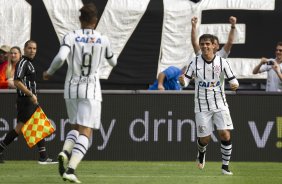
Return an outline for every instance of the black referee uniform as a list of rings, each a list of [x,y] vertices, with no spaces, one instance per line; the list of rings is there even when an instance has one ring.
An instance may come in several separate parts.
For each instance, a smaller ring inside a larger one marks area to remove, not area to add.
[[[22,56],[21,60],[16,64],[14,79],[15,86],[17,87],[17,124],[15,128],[7,133],[4,139],[0,143],[0,163],[4,163],[3,155],[3,151],[7,149],[8,145],[10,145],[14,140],[16,138],[22,133],[21,130],[25,123],[30,119],[32,115],[35,111],[38,105],[36,104],[37,100],[36,96],[37,94],[36,76],[36,72],[34,67],[32,63],[37,50],[37,46],[36,42],[32,40],[28,40],[25,44],[24,48],[25,56]],[[45,139],[43,139],[37,143],[39,157],[38,164],[53,164],[58,162],[53,162],[53,159],[49,158],[46,151],[45,143]]]
[[[32,63],[32,60],[24,56],[23,56],[21,60],[16,64],[14,79],[15,80],[20,80],[27,88],[29,90],[35,95],[36,95],[36,72],[34,67]],[[31,97],[32,96],[28,96],[23,92],[19,89],[17,89],[17,95],[18,93],[17,102],[17,122],[21,122],[25,123],[32,115],[35,111],[37,107],[37,105],[32,102]]]

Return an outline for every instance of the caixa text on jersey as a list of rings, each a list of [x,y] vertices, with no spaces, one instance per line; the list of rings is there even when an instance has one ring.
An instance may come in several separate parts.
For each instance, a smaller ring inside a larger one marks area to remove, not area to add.
[[[98,37],[97,41],[95,37],[81,37],[79,36],[75,38],[76,43],[77,42],[90,43],[101,44],[101,39],[99,38]]]

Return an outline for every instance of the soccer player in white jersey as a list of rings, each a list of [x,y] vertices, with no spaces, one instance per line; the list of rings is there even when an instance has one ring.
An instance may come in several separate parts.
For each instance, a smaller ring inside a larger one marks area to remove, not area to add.
[[[230,29],[227,41],[227,42],[219,51],[219,40],[217,36],[213,36],[215,37],[215,48],[214,53],[219,56],[226,59],[229,55],[230,54],[233,43],[235,37],[235,33],[236,29],[237,18],[233,16],[229,16],[229,21],[231,25],[231,29]],[[200,55],[201,54],[201,50],[197,39],[197,26],[198,18],[196,17],[192,17],[191,21],[192,25],[191,34],[191,40],[194,51],[196,55]],[[222,89],[224,90],[224,75],[221,76]]]
[[[92,2],[84,5],[80,10],[80,17],[81,29],[69,33],[65,35],[63,42],[58,53],[53,60],[53,61],[48,70],[43,73],[43,79],[48,80],[63,64],[66,59],[69,67],[68,68],[65,81],[64,92],[64,97],[66,102],[67,112],[72,126],[72,130],[67,135],[62,151],[58,154],[59,166],[59,172],[63,179],[71,182],[80,183],[76,175],[74,174],[77,167],[85,155],[90,145],[90,139],[92,135],[93,129],[100,129],[101,102],[102,100],[101,89],[99,79],[99,66],[105,57],[111,66],[116,66],[117,60],[112,51],[108,38],[97,31],[95,29],[98,19],[97,17],[98,13],[96,7]],[[65,167],[67,164],[67,170]]]
[[[229,169],[228,165],[231,157],[232,147],[230,131],[233,129],[233,124],[230,115],[228,105],[226,101],[225,94],[222,88],[222,84],[220,80],[220,76],[223,72],[229,83],[232,90],[236,90],[238,88],[239,84],[237,80],[233,74],[229,64],[224,58],[217,56],[214,52],[216,45],[214,42],[214,36],[209,34],[205,34],[200,37],[199,41],[202,54],[194,58],[189,65],[184,77],[180,77],[180,82],[185,88],[193,77],[195,80],[195,115],[197,130],[197,135],[198,139],[197,142],[198,148],[197,163],[198,169],[203,169],[205,165],[205,157],[207,146],[210,140],[214,125],[216,126],[221,142],[222,166],[222,174],[230,175],[234,174]]]

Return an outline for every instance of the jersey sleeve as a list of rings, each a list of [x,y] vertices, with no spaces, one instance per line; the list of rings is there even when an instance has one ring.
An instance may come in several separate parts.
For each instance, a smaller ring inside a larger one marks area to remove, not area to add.
[[[48,74],[53,75],[57,69],[58,70],[64,63],[64,62],[66,59],[70,51],[70,48],[68,46],[64,45],[63,44],[60,48],[60,49],[58,53],[53,60],[48,70],[47,71]]]
[[[65,46],[70,48],[71,49],[72,44],[73,46],[73,41],[71,33],[69,33],[65,35],[62,41],[61,46]]]
[[[193,76],[194,73],[193,64],[196,62],[192,61],[191,61],[187,68],[186,72],[184,74],[185,78],[184,79],[184,87],[187,87],[189,84]]]
[[[117,59],[115,55],[112,50],[110,43],[110,42],[107,36],[102,36],[103,40],[103,44],[105,48],[105,57],[108,62],[111,66],[115,66],[117,63]]]
[[[24,77],[27,70],[27,61],[26,61],[22,63],[17,63],[15,70],[14,79],[15,80],[22,80]]]
[[[227,80],[230,84],[235,84],[239,85],[238,81],[235,76],[233,72],[231,67],[230,66],[230,65],[227,60],[226,60],[222,58],[219,59],[222,59],[223,65],[223,70]]]
[[[216,52],[217,55],[221,57],[227,59],[225,58],[229,58],[228,57],[230,53],[231,52],[227,53],[225,50],[223,46],[219,51]]]

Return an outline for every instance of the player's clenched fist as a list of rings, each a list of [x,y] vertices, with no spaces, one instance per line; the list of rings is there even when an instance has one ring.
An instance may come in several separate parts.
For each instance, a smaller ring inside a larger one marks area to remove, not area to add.
[[[237,84],[230,84],[230,86],[231,90],[236,91],[234,90],[238,90],[236,89],[240,86]]]

